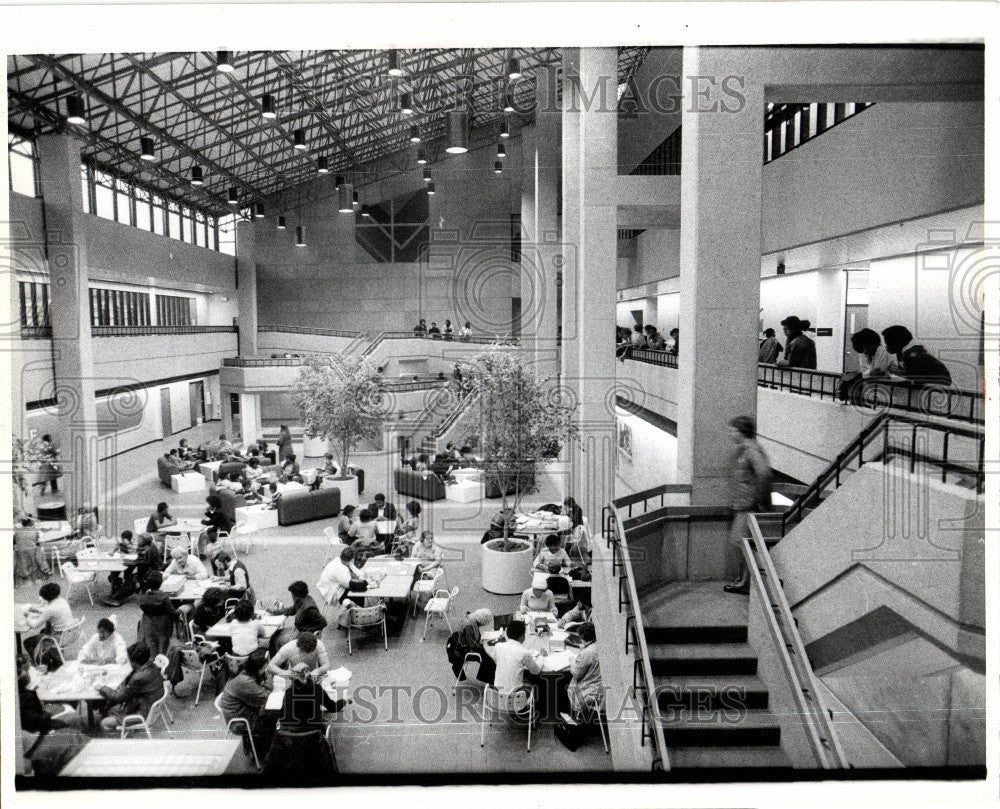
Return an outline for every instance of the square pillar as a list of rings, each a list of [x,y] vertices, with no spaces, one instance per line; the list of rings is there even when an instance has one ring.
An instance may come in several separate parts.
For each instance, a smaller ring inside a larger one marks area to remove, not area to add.
[[[237,247],[236,251],[238,320],[239,328],[238,355],[243,356],[254,356],[257,352],[258,319],[257,314],[257,251],[256,226],[253,221],[238,221],[237,226]]]

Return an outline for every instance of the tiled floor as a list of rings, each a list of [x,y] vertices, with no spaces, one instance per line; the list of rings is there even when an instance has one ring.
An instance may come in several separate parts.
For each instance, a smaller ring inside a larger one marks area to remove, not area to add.
[[[334,666],[345,666],[352,670],[355,704],[336,727],[337,760],[342,772],[363,774],[398,773],[497,772],[514,773],[611,770],[611,760],[596,737],[572,754],[554,738],[551,727],[540,727],[533,736],[531,753],[525,751],[525,729],[500,722],[488,731],[485,746],[479,747],[481,687],[463,687],[453,696],[454,678],[443,648],[449,632],[444,624],[432,624],[425,643],[420,640],[424,622],[422,616],[408,620],[399,636],[390,637],[388,652],[376,638],[362,640],[348,657],[344,632],[330,628],[322,633]],[[450,585],[461,587],[452,612],[458,620],[469,610],[485,606],[502,613],[515,610],[517,598],[489,594],[480,587],[480,537],[500,501],[466,504],[443,501],[425,505],[425,516],[444,552]],[[328,520],[258,532],[255,549],[244,558],[259,598],[288,600],[287,585],[298,578],[315,587],[327,551],[322,531]],[[138,479],[136,468],[119,499],[117,521],[119,531],[161,499],[169,502],[176,517],[196,517],[202,512],[205,493],[176,494],[154,479]],[[171,700],[176,720],[169,733],[185,737],[220,737],[224,732],[213,708],[214,690],[207,685],[198,706],[193,705],[196,680],[189,676]],[[357,459],[367,472],[366,498],[378,491],[393,492],[384,482],[391,476],[384,457],[368,456]],[[112,611],[99,606],[91,609],[82,590],[71,600],[75,611],[86,617],[85,634],[93,633],[97,619]],[[114,611],[126,639],[134,638],[139,612],[134,600]],[[557,480],[547,474],[531,504],[561,499]],[[34,600],[38,585],[22,584],[16,588],[16,601]],[[107,582],[99,576],[96,587],[99,594],[107,593]],[[148,454],[150,464],[162,449],[153,445]]]

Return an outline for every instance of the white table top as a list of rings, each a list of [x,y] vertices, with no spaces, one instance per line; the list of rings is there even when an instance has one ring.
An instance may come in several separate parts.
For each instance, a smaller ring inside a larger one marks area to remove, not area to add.
[[[537,513],[516,515],[515,522],[515,532],[526,534],[557,533],[570,530],[572,522],[568,516]]]
[[[163,533],[170,534],[188,534],[205,530],[206,526],[202,524],[199,519],[191,518],[186,518],[178,520],[174,525],[160,527],[158,530]]]
[[[278,483],[277,488],[277,493],[281,494],[299,491],[307,491],[308,487],[295,481],[290,481],[286,483]]]
[[[130,738],[126,739],[93,739],[60,772],[60,776],[77,777],[181,777],[222,775],[226,770],[242,745],[240,739],[155,739]]]
[[[350,684],[352,672],[342,666],[341,668],[329,671],[320,682],[323,689],[332,700],[343,699],[348,699],[350,694]],[[283,705],[284,693],[288,686],[287,678],[281,677],[274,677],[272,691],[265,704],[265,711],[280,711]]]
[[[34,527],[39,531],[38,543],[43,543],[57,541],[72,535],[74,531],[71,525],[68,521],[41,521],[36,523]]]
[[[77,569],[83,572],[101,572],[124,571],[127,566],[135,563],[138,557],[134,554],[116,554],[97,553],[85,555],[81,553],[77,555]]]
[[[44,702],[76,702],[102,699],[97,689],[103,686],[114,688],[119,687],[131,670],[129,664],[88,665],[79,663],[75,660],[71,660],[54,672],[41,674],[37,679],[37,697]]]
[[[281,628],[287,616],[265,614],[256,616],[260,621],[259,638],[269,639]],[[206,638],[226,638],[232,636],[232,628],[236,622],[223,619],[205,632]]]
[[[555,673],[567,671],[579,652],[575,649],[566,647],[564,643],[569,634],[566,630],[557,628],[556,621],[550,614],[531,612],[524,617],[527,628],[524,646],[529,649],[540,665],[543,673]],[[550,631],[549,635],[537,635],[532,628],[536,617],[546,618]],[[482,631],[481,636],[483,641],[494,640],[503,635],[503,631]],[[486,651],[492,658],[494,646],[484,645]],[[540,653],[544,650],[548,653],[544,656]]]
[[[371,582],[371,577],[377,577],[384,572],[385,576],[375,585],[369,586],[368,590],[361,593],[352,594],[352,597],[360,598],[377,597],[398,599],[408,597],[411,590],[418,561],[411,559],[396,560],[390,556],[371,557],[361,570],[362,575]]]

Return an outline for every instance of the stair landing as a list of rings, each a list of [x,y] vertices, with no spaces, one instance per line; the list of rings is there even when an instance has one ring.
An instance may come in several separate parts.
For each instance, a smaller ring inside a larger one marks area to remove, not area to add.
[[[724,581],[685,581],[659,585],[640,591],[639,597],[644,623],[648,627],[723,626],[746,626],[748,619],[748,601],[746,597],[723,592]]]

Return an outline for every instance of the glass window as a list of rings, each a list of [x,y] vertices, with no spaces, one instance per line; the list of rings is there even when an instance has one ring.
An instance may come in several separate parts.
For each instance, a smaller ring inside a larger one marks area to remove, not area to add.
[[[81,164],[81,186],[83,211],[86,213],[93,213],[91,202],[91,182],[88,169],[85,164]]]
[[[8,151],[10,188],[13,192],[32,197],[36,197],[37,187],[36,162],[33,141],[8,134]]]
[[[114,183],[113,178],[103,172],[94,169],[93,175],[94,183],[94,194],[96,206],[95,214],[103,218],[115,220],[115,206]]]
[[[166,219],[164,213],[164,202],[160,197],[154,194],[151,201],[152,219],[152,231],[157,234],[162,235],[168,235],[166,229]]]
[[[180,207],[175,203],[170,202],[168,206],[169,213],[168,217],[169,231],[169,236],[179,240],[183,240],[183,231],[181,226]]]
[[[205,217],[204,214],[199,213],[195,213],[194,217],[195,227],[195,241],[198,246],[203,247],[207,247],[207,241]]]
[[[135,190],[135,227],[145,230],[152,230],[151,217],[151,195],[149,191],[137,187]]]
[[[237,214],[228,214],[218,220],[218,250],[228,255],[236,256],[236,232]]]
[[[132,190],[130,185],[121,179],[115,181],[116,197],[116,218],[118,222],[128,225],[133,225],[132,206]]]

